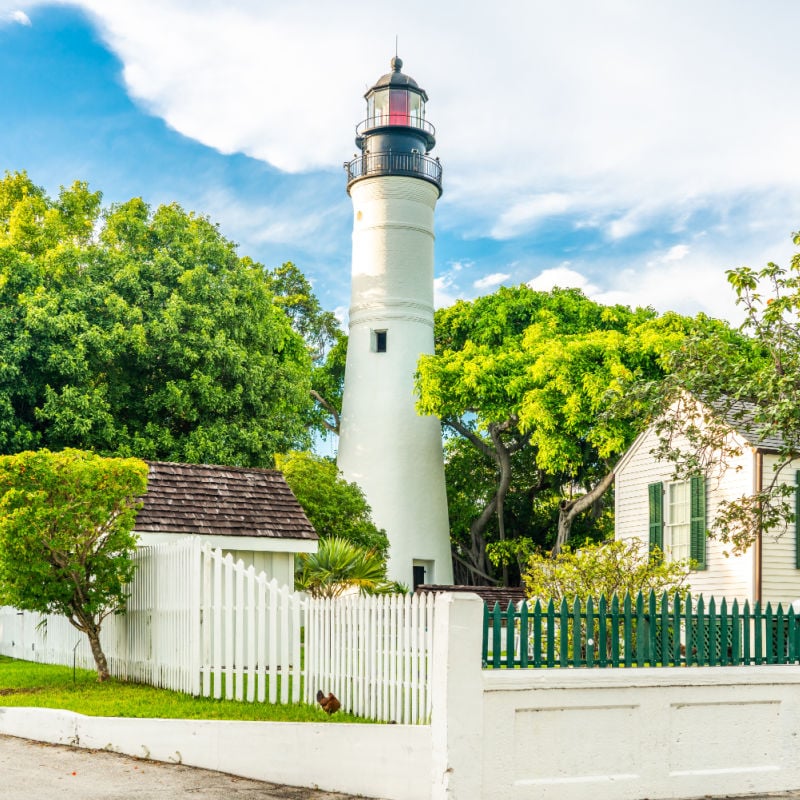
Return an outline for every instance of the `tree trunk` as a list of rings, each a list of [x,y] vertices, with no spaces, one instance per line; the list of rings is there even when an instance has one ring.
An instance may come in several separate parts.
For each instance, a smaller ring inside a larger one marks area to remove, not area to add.
[[[498,425],[489,424],[489,433],[495,448],[495,459],[498,465],[500,473],[497,490],[495,495],[498,523],[498,536],[501,541],[505,540],[504,509],[504,501],[510,487],[511,477],[511,453],[502,441],[501,435],[504,428]],[[502,570],[502,586],[508,586],[508,566],[504,564]]]
[[[99,628],[93,626],[91,630],[87,631],[88,636],[93,656],[95,660],[98,676],[98,682],[103,682],[109,679],[110,675],[108,669],[106,658],[100,644],[99,633]]]
[[[615,470],[611,469],[587,494],[573,500],[562,500],[559,505],[559,514],[557,536],[556,542],[551,552],[552,556],[557,556],[570,537],[572,525],[576,517],[596,503],[599,499],[612,484],[615,476]]]
[[[486,555],[486,544],[483,534],[495,513],[498,515],[498,528],[500,540],[505,538],[503,512],[504,500],[509,490],[511,479],[511,455],[524,447],[529,437],[523,436],[508,445],[502,439],[502,434],[516,430],[518,419],[517,415],[512,415],[502,423],[490,423],[488,429],[492,444],[491,446],[458,419],[444,419],[443,424],[447,425],[466,438],[479,450],[493,459],[498,466],[498,482],[495,494],[479,515],[470,523],[471,554],[476,571],[488,578],[489,564]],[[503,585],[508,585],[508,568],[503,566]]]
[[[72,616],[68,618],[72,625],[87,636],[95,663],[98,675],[97,682],[103,682],[109,679],[110,676],[106,658],[101,646],[100,639],[100,624],[96,623],[93,617],[86,614],[81,610],[74,609]]]

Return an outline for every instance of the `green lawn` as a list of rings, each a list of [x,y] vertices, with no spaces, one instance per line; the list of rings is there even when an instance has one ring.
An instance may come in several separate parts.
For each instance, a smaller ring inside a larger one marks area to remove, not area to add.
[[[73,668],[23,661],[0,656],[0,706],[31,706],[64,709],[91,716],[108,716],[149,718],[319,722],[368,722],[341,711],[329,717],[320,707],[302,704],[278,705],[197,698],[181,693],[114,679],[98,684],[95,671],[77,670],[73,681]]]

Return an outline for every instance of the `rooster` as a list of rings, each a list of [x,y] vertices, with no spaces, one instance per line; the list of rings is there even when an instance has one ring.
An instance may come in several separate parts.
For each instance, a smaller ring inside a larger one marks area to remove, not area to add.
[[[320,689],[317,693],[316,698],[323,710],[330,714],[332,714],[339,710],[341,706],[340,702],[333,693],[329,693],[326,697]]]

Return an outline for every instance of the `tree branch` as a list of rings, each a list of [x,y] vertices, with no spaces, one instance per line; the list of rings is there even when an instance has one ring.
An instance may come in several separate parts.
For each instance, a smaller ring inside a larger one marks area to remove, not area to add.
[[[329,413],[334,419],[334,425],[332,425],[326,420],[322,420],[324,427],[334,433],[339,434],[340,420],[340,415],[334,406],[323,398],[316,390],[311,389],[310,392],[311,397]]]

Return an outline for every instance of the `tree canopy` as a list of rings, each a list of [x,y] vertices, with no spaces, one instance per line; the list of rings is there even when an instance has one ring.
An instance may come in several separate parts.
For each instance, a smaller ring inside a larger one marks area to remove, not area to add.
[[[497,539],[506,541],[506,502],[517,470],[522,484],[516,486],[531,497],[558,496],[557,526],[553,519],[545,530],[531,531],[534,545],[559,547],[567,541],[574,520],[595,505],[613,480],[613,463],[636,436],[647,408],[623,400],[634,382],[663,376],[665,355],[678,344],[694,324],[712,324],[705,320],[694,322],[676,314],[657,315],[653,310],[600,305],[573,288],[539,292],[522,285],[468,302],[462,301],[436,313],[436,354],[420,358],[418,384],[420,413],[437,414],[447,428],[468,440],[495,471],[495,488],[491,495],[484,490],[484,501],[470,524],[469,536],[455,542],[455,553],[475,575],[492,571],[486,551],[490,522],[497,520]]]
[[[9,453],[31,448],[79,447],[106,454],[181,461],[270,467],[274,454],[309,443],[311,358],[307,348],[274,296],[274,282],[261,266],[237,255],[234,247],[209,220],[168,204],[153,211],[139,198],[102,210],[100,195],[78,181],[52,200],[23,173],[7,174],[0,184],[0,452]]]
[[[88,636],[100,680],[105,680],[109,673],[99,636],[103,620],[110,614],[123,611],[127,598],[126,585],[132,580],[134,568],[131,558],[137,541],[132,533],[140,498],[146,490],[147,465],[137,459],[103,458],[91,453],[68,449],[58,453],[42,451],[0,456],[0,602],[25,610],[64,615],[75,628]]]

